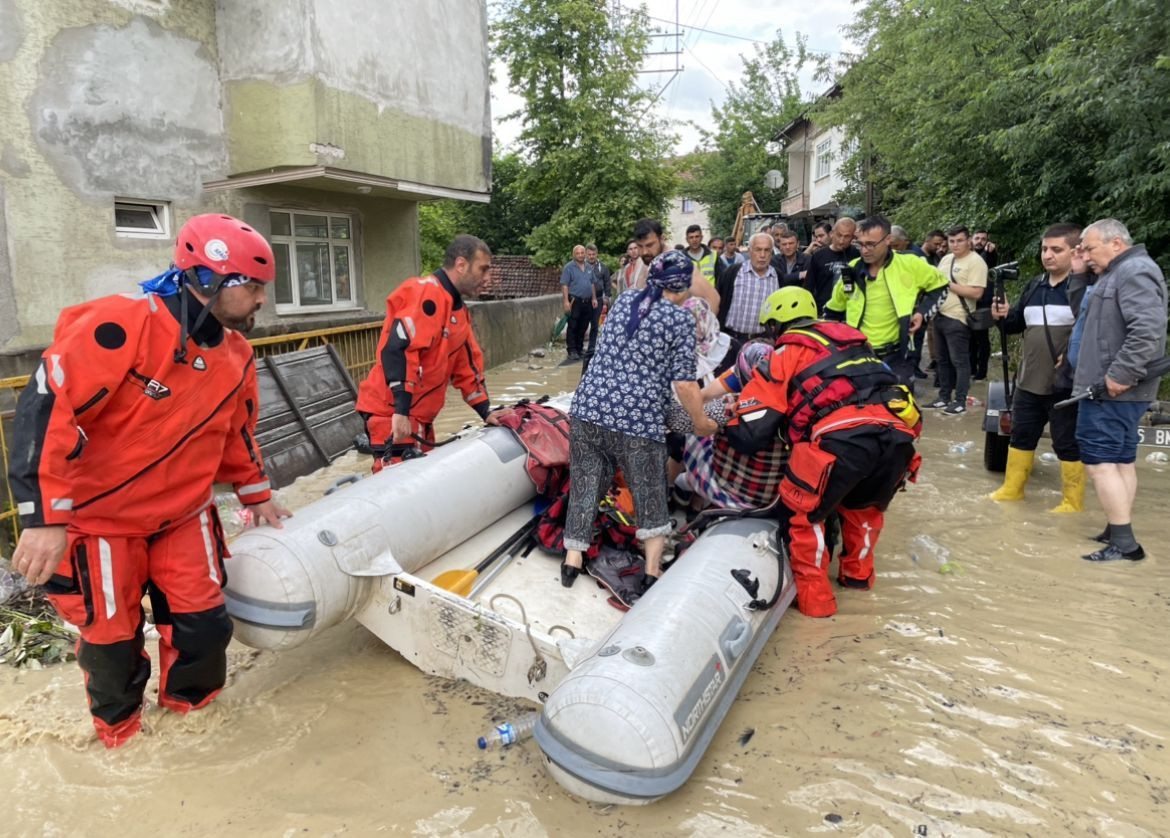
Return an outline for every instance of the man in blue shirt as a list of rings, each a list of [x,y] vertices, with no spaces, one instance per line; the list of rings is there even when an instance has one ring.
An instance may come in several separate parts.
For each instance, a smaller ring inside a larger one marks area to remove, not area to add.
[[[608,267],[599,260],[597,245],[591,243],[586,248],[586,267],[591,273],[594,285],[594,296],[597,301],[591,312],[587,354],[592,355],[595,351],[599,326],[599,321],[603,308],[607,305],[610,294],[611,278],[611,273]]]
[[[584,245],[576,245],[573,249],[573,259],[563,268],[561,279],[563,306],[564,312],[569,315],[566,333],[566,339],[569,361],[581,361],[585,333],[592,320],[594,310],[599,304],[596,292],[593,273],[586,264],[586,251]]]

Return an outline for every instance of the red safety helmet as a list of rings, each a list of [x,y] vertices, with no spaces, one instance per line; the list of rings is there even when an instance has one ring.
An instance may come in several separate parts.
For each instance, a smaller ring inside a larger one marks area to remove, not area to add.
[[[231,216],[217,213],[195,215],[182,226],[177,238],[174,259],[177,268],[186,269],[202,265],[221,275],[239,274],[259,282],[268,283],[275,279],[275,262],[272,248],[263,236],[244,222]]]

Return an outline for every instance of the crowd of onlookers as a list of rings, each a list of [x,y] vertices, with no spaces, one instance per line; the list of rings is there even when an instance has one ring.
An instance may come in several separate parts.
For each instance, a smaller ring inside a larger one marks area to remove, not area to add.
[[[1084,557],[1096,561],[1145,556],[1133,536],[1129,518],[1136,486],[1135,457],[1138,421],[1156,392],[1157,376],[1146,381],[1146,368],[1165,353],[1166,285],[1160,270],[1119,221],[1105,218],[1083,229],[1073,224],[1053,224],[1039,239],[1044,273],[1028,282],[1015,302],[997,295],[994,271],[1001,255],[986,230],[959,226],[929,231],[918,246],[904,229],[879,216],[817,223],[806,244],[783,222],[755,231],[743,244],[717,235],[704,242],[702,229],[692,225],[672,258],[660,224],[647,218],[639,222],[612,277],[593,248],[577,247],[562,276],[570,358],[588,364],[597,344],[599,315],[608,307],[619,337],[597,351],[601,370],[583,377],[573,410],[590,425],[609,429],[588,442],[590,467],[575,462],[590,487],[604,483],[616,467],[635,477],[648,519],[639,514],[639,537],[647,541],[647,574],[656,575],[667,521],[658,475],[665,469],[682,504],[748,508],[774,495],[788,458],[783,443],[746,455],[710,429],[728,421],[708,387],[744,359],[745,347],[773,345],[765,314],[780,289],[799,289],[810,296],[809,311],[822,321],[839,321],[863,333],[873,354],[910,391],[933,372],[937,395],[922,402],[945,416],[966,413],[971,382],[986,379],[991,352],[989,332],[1001,324],[1006,333],[1022,335],[1022,360],[1013,382],[1015,422],[1004,485],[990,497],[997,501],[1020,500],[1040,433],[1048,425],[1062,465],[1063,497],[1055,512],[1081,512],[1087,472],[1093,479],[1109,525],[1096,537],[1105,547]],[[586,535],[584,517],[566,538],[569,576],[579,566]],[[695,331],[685,364],[670,341],[681,328]],[[1060,403],[1092,385],[1097,397],[1078,408]],[[677,386],[683,379],[697,382],[695,393]],[[585,498],[577,503],[582,517],[592,505]],[[650,326],[639,331],[640,311]]]
[[[731,237],[712,236],[704,244],[702,227],[693,224],[686,229],[686,242],[672,245],[686,254],[719,295],[716,315],[721,331],[741,343],[762,333],[757,316],[759,306],[770,291],[789,286],[801,286],[814,295],[819,311],[824,312],[838,280],[863,256],[856,243],[858,222],[848,217],[816,222],[806,245],[800,241],[797,231],[783,222],[764,225],[741,245]],[[928,404],[953,415],[966,412],[970,382],[986,380],[991,353],[990,331],[993,286],[988,281],[988,270],[998,265],[1000,252],[985,229],[962,226],[929,231],[918,246],[901,226],[889,225],[883,257],[891,253],[917,256],[945,275],[951,288],[936,318],[912,349],[914,379],[930,378],[940,394]],[[646,265],[637,241],[631,238],[612,275],[593,244],[576,246],[562,273],[569,359],[576,361],[595,351],[598,321],[615,295],[644,284]],[[749,270],[756,278],[754,291],[739,280]],[[925,355],[926,368],[918,366]]]

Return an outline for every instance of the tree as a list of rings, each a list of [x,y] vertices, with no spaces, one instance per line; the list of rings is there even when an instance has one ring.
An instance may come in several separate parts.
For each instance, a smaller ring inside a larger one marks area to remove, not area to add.
[[[620,253],[637,218],[662,215],[677,184],[674,174],[662,163],[673,139],[663,122],[647,112],[649,97],[636,86],[637,70],[647,43],[648,21],[643,10],[611,15],[600,0],[502,0],[493,30],[497,50],[507,64],[510,89],[523,98],[519,143],[525,163],[515,182],[515,192],[544,214],[525,239],[537,265],[558,264],[566,260],[574,244],[595,241],[603,253]]]
[[[526,164],[517,153],[511,152],[493,157],[492,172],[491,201],[485,204],[464,203],[464,229],[485,240],[494,252],[508,254],[529,254],[526,238],[545,216],[544,212],[532,202],[518,185]]]
[[[1170,99],[1170,26],[1161,0],[1117,0],[1103,3],[1086,0],[909,0],[897,3],[866,0],[848,34],[861,48],[841,66],[843,95],[820,115],[862,138],[875,163],[869,169],[882,211],[917,233],[948,223],[989,224],[1000,241],[1017,253],[1030,252],[1045,225],[1062,220],[1085,222],[1109,215],[1121,219],[1166,265],[1170,260]]]
[[[744,192],[751,191],[763,209],[778,211],[785,189],[773,190],[764,187],[764,175],[769,169],[787,170],[787,162],[781,150],[772,142],[781,129],[802,112],[797,74],[808,61],[804,41],[798,37],[795,50],[787,48],[780,31],[768,45],[756,45],[754,57],[745,58],[742,80],[729,87],[723,106],[712,106],[712,123],[717,127],[713,132],[700,128],[707,151],[690,157],[694,177],[690,190],[696,199],[708,206],[712,231],[730,234]]]
[[[518,178],[526,165],[516,153],[493,155],[491,196],[487,203],[445,200],[421,204],[419,211],[420,243],[420,259],[424,274],[440,266],[444,250],[457,233],[470,233],[484,240],[494,253],[524,255],[529,253],[525,238],[545,217],[518,187]]]
[[[446,249],[456,235],[469,229],[464,224],[464,206],[462,201],[445,200],[432,202],[420,203],[418,210],[419,220],[420,262],[421,272],[424,276],[440,267]]]

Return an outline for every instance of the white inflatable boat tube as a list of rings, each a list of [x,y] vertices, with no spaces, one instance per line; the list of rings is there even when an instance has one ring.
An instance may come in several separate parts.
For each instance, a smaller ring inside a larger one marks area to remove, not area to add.
[[[266,526],[244,532],[230,544],[225,593],[228,611],[235,621],[237,639],[251,647],[276,650],[296,647],[321,631],[351,617],[368,602],[378,576],[415,572],[536,495],[526,469],[526,452],[511,431],[500,427],[485,427],[433,450],[425,456],[398,464],[303,507],[279,529]]]
[[[772,520],[740,518],[716,524],[706,531],[600,643],[549,695],[533,733],[555,779],[571,793],[603,803],[646,804],[675,791],[689,778],[731,705],[747,675],[795,594],[790,570],[776,542],[777,524]],[[776,604],[765,612],[746,609],[751,598],[730,572],[743,567],[759,580],[760,597],[770,599],[782,574],[785,586]]]

